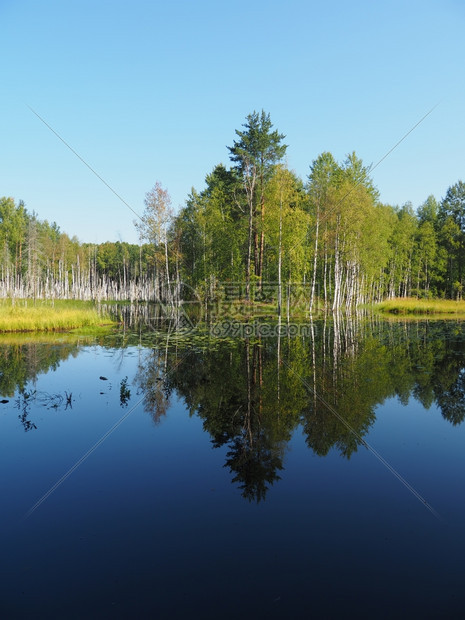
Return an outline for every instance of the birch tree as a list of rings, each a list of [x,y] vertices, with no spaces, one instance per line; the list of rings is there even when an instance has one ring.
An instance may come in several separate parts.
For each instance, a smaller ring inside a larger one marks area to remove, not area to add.
[[[145,208],[140,221],[135,221],[135,225],[139,233],[139,237],[141,241],[147,241],[153,245],[157,254],[161,246],[164,257],[164,268],[165,274],[164,287],[165,291],[162,297],[169,300],[170,296],[170,274],[168,244],[168,231],[173,218],[173,211],[171,205],[171,199],[167,190],[162,187],[161,183],[157,181],[152,189],[146,193],[144,202]]]

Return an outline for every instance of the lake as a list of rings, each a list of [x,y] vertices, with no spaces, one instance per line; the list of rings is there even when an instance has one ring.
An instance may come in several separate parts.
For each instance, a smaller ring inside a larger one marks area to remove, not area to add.
[[[138,321],[108,336],[3,336],[0,342],[0,479],[2,499],[0,617],[99,618],[105,617],[200,618],[235,618],[330,617],[353,614],[363,617],[463,617],[465,562],[465,323],[450,321],[386,321],[370,316],[357,320],[338,317],[291,329],[276,325],[228,328],[225,324],[177,332]]]

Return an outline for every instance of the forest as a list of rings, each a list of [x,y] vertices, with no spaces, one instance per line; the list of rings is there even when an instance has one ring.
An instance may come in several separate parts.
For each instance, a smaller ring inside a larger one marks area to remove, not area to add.
[[[462,299],[465,274],[465,184],[460,180],[449,187],[441,200],[429,195],[421,205],[384,205],[367,167],[354,151],[339,163],[330,152],[323,152],[310,162],[308,176],[303,180],[287,167],[285,135],[274,129],[269,114],[262,110],[248,115],[228,148],[229,166],[219,162],[206,176],[203,190],[192,189],[183,206],[175,213],[167,190],[158,182],[146,193],[143,214],[135,223],[139,236],[139,245],[120,242],[89,244],[63,233],[55,222],[43,221],[20,200],[9,197],[0,198],[0,297],[166,301],[172,299],[181,282],[188,285],[206,302],[222,295],[226,284],[239,283],[242,299],[251,302],[259,300],[281,305],[289,288],[297,283],[304,286],[307,308],[346,309],[395,297]]]

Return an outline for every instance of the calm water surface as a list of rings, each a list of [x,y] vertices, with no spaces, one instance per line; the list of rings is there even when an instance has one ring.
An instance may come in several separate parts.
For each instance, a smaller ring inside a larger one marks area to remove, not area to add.
[[[279,338],[218,338],[208,333],[179,337],[135,330],[91,341],[65,335],[48,341],[19,338],[0,339],[0,400],[0,426],[1,554],[0,617],[97,618],[105,617],[218,618],[332,617],[356,613],[362,617],[463,617],[465,606],[465,323],[450,322],[337,321],[317,322],[304,334]],[[366,445],[374,449],[395,471],[386,466]]]

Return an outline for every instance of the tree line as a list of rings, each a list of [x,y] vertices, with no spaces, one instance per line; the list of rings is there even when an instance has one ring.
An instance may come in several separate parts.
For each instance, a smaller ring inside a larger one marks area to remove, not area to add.
[[[416,210],[410,202],[397,206],[383,203],[370,175],[370,169],[353,151],[340,163],[328,152],[323,152],[311,162],[308,176],[303,180],[287,167],[285,136],[273,128],[269,113],[250,113],[229,149],[230,166],[219,163],[206,177],[204,190],[192,189],[180,211],[174,214],[168,192],[159,182],[146,194],[144,215],[136,223],[140,244],[117,243],[84,244],[60,231],[56,223],[48,224],[11,198],[0,198],[0,250],[1,254],[0,295],[16,297],[52,297],[90,299],[173,300],[181,282],[188,284],[207,302],[221,294],[226,283],[241,283],[241,296],[249,302],[258,299],[275,302],[280,310],[292,284],[302,284],[310,311],[319,302],[329,309],[347,308],[388,298],[414,296],[462,299],[465,276],[465,185],[461,180],[449,187],[441,201],[430,195]]]
[[[13,198],[2,197],[0,201],[0,296],[14,298],[96,299],[136,300],[157,299],[158,276],[154,271],[156,250],[149,244],[131,244],[124,242],[109,242],[98,244],[82,243],[75,237],[70,238],[55,222],[41,221],[34,212],[29,213],[22,201],[15,203]]]
[[[182,276],[198,289],[213,295],[218,282],[243,281],[246,299],[262,294],[266,283],[275,282],[278,306],[286,284],[299,282],[306,285],[310,309],[318,300],[333,309],[378,301],[385,298],[412,296],[462,298],[465,272],[465,184],[461,181],[450,187],[441,201],[430,195],[415,211],[411,203],[395,206],[383,204],[370,175],[370,168],[352,151],[343,162],[338,162],[330,152],[323,152],[312,161],[307,178],[302,180],[283,163],[287,147],[283,142],[285,136],[272,129],[270,116],[263,111],[248,116],[242,130],[236,131],[237,139],[229,149],[231,166],[217,165],[206,178],[206,188],[200,192],[193,189],[184,207],[172,223],[171,236],[182,259]]]

